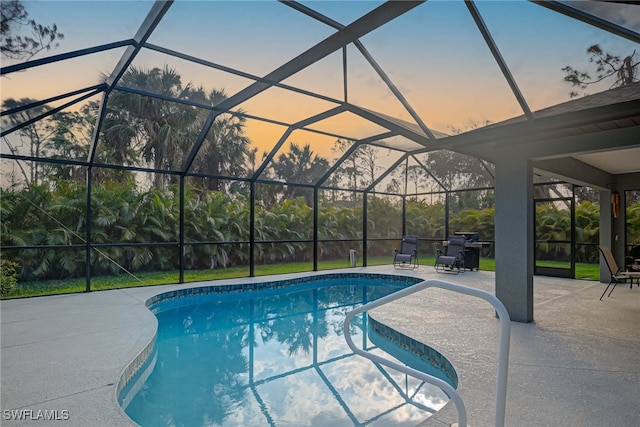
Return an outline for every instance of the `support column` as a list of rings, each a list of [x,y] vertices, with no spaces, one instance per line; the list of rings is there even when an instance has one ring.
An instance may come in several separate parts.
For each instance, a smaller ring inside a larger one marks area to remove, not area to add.
[[[611,190],[601,190],[599,193],[600,213],[599,236],[599,245],[609,246],[613,250],[613,245],[614,241],[613,234],[613,218],[611,208]],[[599,252],[600,266],[600,282],[608,284],[611,278],[611,274],[601,254]]]
[[[533,284],[534,249],[533,223],[534,219],[532,175],[533,171],[531,163],[524,154],[518,152],[518,148],[506,147],[498,147],[496,156],[495,201],[495,247],[496,269],[496,295],[508,310],[511,320],[521,322],[533,322]]]

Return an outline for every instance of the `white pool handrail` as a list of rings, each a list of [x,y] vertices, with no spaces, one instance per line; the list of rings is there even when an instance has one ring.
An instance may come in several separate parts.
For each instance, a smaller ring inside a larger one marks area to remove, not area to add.
[[[350,330],[351,321],[355,315],[396,300],[430,287],[435,287],[480,298],[492,304],[496,311],[500,322],[500,334],[496,399],[495,427],[503,427],[505,420],[506,394],[510,337],[510,318],[506,309],[500,300],[493,295],[485,291],[435,279],[431,279],[416,284],[361,306],[353,310],[346,315],[344,325],[344,334],[346,342],[354,352],[373,361],[387,366],[439,387],[452,399],[456,406],[458,414],[458,427],[467,427],[467,415],[464,403],[456,390],[448,382],[406,366],[394,362],[356,347],[351,337]]]

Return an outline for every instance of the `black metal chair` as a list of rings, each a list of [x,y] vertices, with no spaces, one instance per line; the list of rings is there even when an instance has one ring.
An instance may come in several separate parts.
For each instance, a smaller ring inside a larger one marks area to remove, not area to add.
[[[465,269],[465,253],[466,237],[463,235],[455,235],[448,238],[446,247],[446,251],[444,254],[441,250],[437,250],[435,264],[434,266],[437,272],[446,271],[452,271],[456,270],[456,274]]]
[[[418,245],[418,236],[404,236],[401,241],[400,249],[394,249],[394,258],[393,262],[394,268],[410,268],[414,269],[419,267],[418,252],[417,253]]]

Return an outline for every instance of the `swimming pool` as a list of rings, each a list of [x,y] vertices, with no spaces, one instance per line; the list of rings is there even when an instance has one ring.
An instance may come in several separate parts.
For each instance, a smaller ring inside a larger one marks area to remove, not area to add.
[[[319,275],[290,280],[244,285],[211,286],[173,291],[153,297],[146,304],[159,319],[156,338],[125,371],[118,387],[118,399],[125,412],[139,425],[205,426],[341,426],[364,425],[392,427],[414,426],[440,409],[449,399],[440,389],[356,355],[349,349],[342,334],[344,317],[353,308],[420,281],[416,277],[349,273]],[[351,333],[354,340],[371,351],[389,354],[406,364],[457,385],[456,373],[446,359],[433,350],[402,335],[366,316],[354,320]]]

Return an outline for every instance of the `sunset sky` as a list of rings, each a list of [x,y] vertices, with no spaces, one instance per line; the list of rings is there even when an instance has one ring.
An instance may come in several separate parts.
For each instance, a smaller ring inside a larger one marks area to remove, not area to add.
[[[523,114],[463,2],[430,0],[362,38],[362,43],[429,128],[449,133],[487,122],[496,122]],[[272,1],[175,1],[148,42],[262,77],[332,34],[335,30],[282,4]],[[634,43],[526,1],[477,1],[477,6],[531,110],[536,110],[568,100],[571,87],[563,81],[562,67],[569,65],[591,72],[586,49],[597,43],[606,51],[625,57],[639,47]],[[55,23],[65,36],[57,49],[41,54],[35,58],[58,54],[133,37],[153,3],[146,1],[84,1],[24,1],[30,17],[45,25]],[[2,100],[27,97],[42,99],[98,83],[101,73],[109,74],[125,50],[114,50],[12,74],[2,78]],[[348,102],[409,121],[411,117],[356,48],[349,44],[347,59]],[[279,88],[272,88],[238,106],[248,114],[290,124],[335,107],[334,103],[311,98]],[[132,65],[145,68],[172,66],[188,82],[210,89],[224,89],[229,96],[249,85],[251,80],[144,49]],[[344,101],[342,51],[337,51],[288,79],[283,83]],[[382,2],[352,1],[307,1],[301,2],[345,26]],[[380,133],[384,129],[346,113],[313,125],[315,129],[359,139]],[[249,121],[246,132],[260,151],[268,151],[286,129],[282,126]],[[315,152],[331,158],[331,138],[308,132],[298,132],[295,140],[298,144],[311,143]],[[639,13],[621,12],[617,21],[639,32],[640,5],[597,5],[612,8],[635,8]],[[595,92],[609,88],[606,84],[589,90]]]

